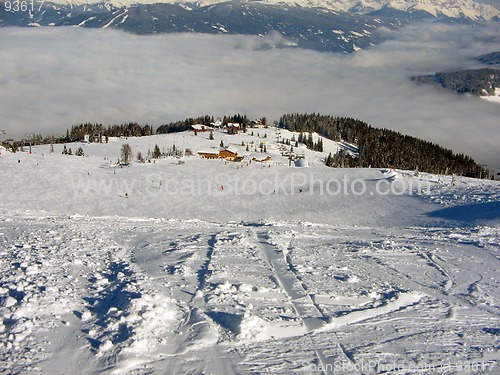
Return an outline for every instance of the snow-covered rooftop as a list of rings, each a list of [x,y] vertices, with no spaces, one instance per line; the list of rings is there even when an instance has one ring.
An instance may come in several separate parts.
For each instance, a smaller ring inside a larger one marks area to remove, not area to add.
[[[191,128],[198,130],[204,130],[209,129],[211,128],[207,126],[202,124],[195,124],[190,126],[193,127]]]
[[[215,149],[201,149],[197,151],[200,154],[215,154],[215,155],[219,154],[220,151]]]

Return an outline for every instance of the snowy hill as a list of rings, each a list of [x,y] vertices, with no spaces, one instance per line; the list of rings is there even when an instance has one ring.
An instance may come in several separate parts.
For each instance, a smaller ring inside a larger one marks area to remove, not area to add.
[[[500,364],[498,345],[500,217],[500,182],[401,171],[373,169],[332,169],[322,165],[327,153],[353,147],[324,139],[324,153],[294,146],[293,155],[306,163],[291,163],[290,148],[277,140],[293,137],[287,130],[255,129],[235,135],[215,131],[211,141],[207,132],[187,132],[128,139],[111,138],[108,143],[72,143],[65,146],[83,149],[85,156],[62,155],[63,145],[33,146],[33,153],[2,151],[0,161],[0,353],[2,373],[120,373],[218,374],[283,373],[395,373],[395,368],[430,373],[441,371],[466,373],[471,366],[483,373],[494,373]],[[167,157],[124,166],[117,163],[123,144],[130,144],[133,155],[155,149],[183,151],[184,157]],[[209,149],[221,150],[220,142],[246,157],[240,162],[203,159],[196,152]]]

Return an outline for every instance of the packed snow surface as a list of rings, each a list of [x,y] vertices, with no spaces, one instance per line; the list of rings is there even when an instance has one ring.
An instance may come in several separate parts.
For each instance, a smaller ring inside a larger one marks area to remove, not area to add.
[[[277,140],[292,137],[290,132],[269,128],[232,136],[216,131],[211,142],[207,133],[182,133],[150,137],[109,140],[109,144],[67,144],[73,151],[82,146],[86,157],[62,155],[62,145],[33,146],[33,154],[0,152],[0,372],[8,374],[34,373],[171,374],[397,374],[434,373],[459,374],[498,373],[500,364],[499,326],[500,210],[500,186],[498,182],[394,170],[326,168],[321,159],[344,146],[324,139],[325,153],[312,152],[300,145],[293,151],[307,161],[308,168],[294,166]],[[124,142],[146,155],[157,143],[162,149],[193,150],[193,156],[167,157],[143,164],[134,161],[128,167],[117,163]],[[239,163],[202,159],[195,151],[218,146],[221,140],[248,157]],[[258,146],[265,141],[267,153],[261,153]]]

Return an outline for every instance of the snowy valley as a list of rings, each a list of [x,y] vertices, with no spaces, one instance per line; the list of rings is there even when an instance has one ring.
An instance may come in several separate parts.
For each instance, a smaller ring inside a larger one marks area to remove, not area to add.
[[[0,372],[12,374],[29,373],[56,374],[78,373],[129,374],[408,374],[423,373],[467,374],[498,373],[500,364],[499,334],[500,182],[377,168],[338,169],[325,167],[323,159],[341,149],[352,152],[353,146],[324,139],[324,152],[311,151],[302,145],[294,148],[294,162],[278,140],[297,135],[272,127],[231,135],[221,131],[195,133],[190,131],[128,139],[110,138],[108,143],[71,143],[66,146],[83,149],[84,156],[62,155],[63,145],[39,145],[30,152],[1,152],[0,217]],[[121,165],[118,161],[123,144],[130,144],[133,155],[155,149],[180,150],[183,155]],[[240,162],[203,159],[197,152],[219,150],[222,143],[245,158]]]

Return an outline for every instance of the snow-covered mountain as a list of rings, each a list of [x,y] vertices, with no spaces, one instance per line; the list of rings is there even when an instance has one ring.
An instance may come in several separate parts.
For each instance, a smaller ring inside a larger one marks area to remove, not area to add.
[[[355,0],[349,1],[339,1],[342,5],[355,3],[348,10],[352,11],[355,10],[364,13],[372,11],[378,11],[392,8],[406,12],[421,11],[429,13],[436,17],[443,16],[453,18],[467,18],[475,20],[484,19],[490,19],[500,16],[500,11],[489,5],[478,3],[472,0],[363,0],[359,1]]]
[[[280,34],[281,46],[292,46],[323,51],[343,52],[348,53],[367,48],[380,42],[381,38],[374,31],[380,27],[395,28],[408,20],[391,17],[387,18],[353,14],[346,12],[333,12],[326,9],[278,6],[256,2],[238,2],[234,1],[201,7],[189,7],[185,4],[150,4],[132,5],[128,7],[118,7],[108,3],[73,5],[59,5],[46,2],[42,11],[31,14],[6,12],[0,6],[0,26],[73,26],[91,28],[105,28],[116,29],[138,34],[193,32],[209,34],[225,34],[261,35]]]
[[[263,0],[258,2],[286,6],[294,6],[310,8],[322,8],[335,11],[343,11],[361,14],[369,14],[375,12],[388,14],[395,11],[399,11],[411,13],[418,12],[425,12],[435,17],[463,18],[475,20],[489,20],[495,18],[500,18],[500,10],[491,5],[477,2],[473,0]],[[137,4],[175,3],[182,4],[188,8],[212,5],[227,2],[227,0],[199,0],[195,1],[187,0],[109,0],[107,2],[116,6],[129,6]],[[100,2],[100,0],[55,0],[54,3],[65,4],[69,3],[74,5],[83,4],[90,4]]]
[[[72,26],[92,28],[114,28],[137,34],[188,32],[219,34],[267,35],[277,32],[286,40],[285,45],[324,51],[343,52],[353,52],[382,42],[374,31],[380,27],[396,28],[411,21],[434,20],[468,22],[487,20],[500,20],[500,10],[490,5],[468,0],[293,0],[286,1],[276,0],[251,1],[203,0],[196,1],[178,0],[70,0],[52,0],[24,12],[8,10],[6,6],[0,8],[0,27],[11,26],[31,27],[36,26]]]

